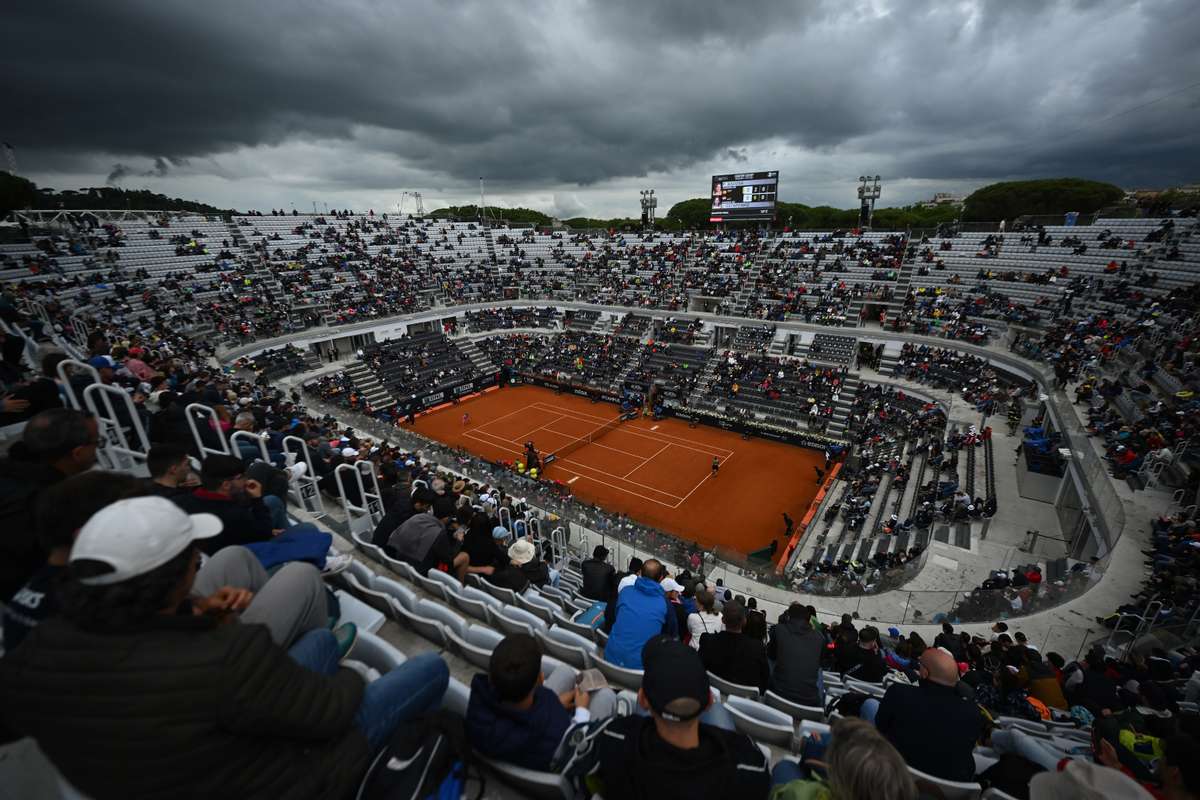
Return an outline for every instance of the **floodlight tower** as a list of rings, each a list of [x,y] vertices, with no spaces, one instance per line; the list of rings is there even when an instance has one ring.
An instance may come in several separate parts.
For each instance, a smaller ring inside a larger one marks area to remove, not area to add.
[[[858,196],[860,203],[860,227],[864,229],[870,229],[872,223],[875,201],[880,197],[881,191],[880,183],[881,177],[875,174],[872,181],[871,176],[859,176]]]
[[[657,200],[654,189],[646,189],[640,191],[641,198],[640,202],[641,206],[643,227],[648,228],[653,228],[655,219],[657,204]]]

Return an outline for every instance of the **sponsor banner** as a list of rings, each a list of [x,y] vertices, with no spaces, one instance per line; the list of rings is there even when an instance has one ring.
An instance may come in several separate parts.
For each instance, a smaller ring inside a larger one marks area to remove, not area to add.
[[[450,386],[441,391],[422,396],[418,400],[414,411],[420,412],[439,404],[479,391],[495,384],[496,380],[495,375],[489,375]]]

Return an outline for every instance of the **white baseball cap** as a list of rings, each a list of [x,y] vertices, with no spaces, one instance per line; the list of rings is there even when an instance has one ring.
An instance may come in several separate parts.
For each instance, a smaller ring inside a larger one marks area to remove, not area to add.
[[[353,448],[346,447],[341,452],[342,457],[351,458],[359,456],[359,451]]]
[[[168,499],[160,497],[139,497],[119,501],[104,508],[92,516],[79,532],[70,554],[70,563],[82,560],[100,561],[112,567],[112,572],[79,580],[86,585],[107,585],[117,583],[145,574],[178,556],[194,541],[214,537],[222,531],[223,523],[216,515],[205,513],[189,515]]]
[[[670,591],[682,592],[685,588],[671,577],[666,577],[660,584],[665,592],[672,592]]]

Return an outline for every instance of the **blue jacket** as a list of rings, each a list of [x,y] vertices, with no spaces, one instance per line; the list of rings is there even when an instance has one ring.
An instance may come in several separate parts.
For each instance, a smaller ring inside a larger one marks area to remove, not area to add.
[[[547,771],[560,742],[572,723],[573,715],[562,704],[553,692],[542,686],[536,687],[533,706],[525,711],[502,705],[497,697],[487,675],[478,672],[472,680],[470,696],[465,725],[468,740],[472,747],[487,756],[529,769]]]
[[[642,649],[650,639],[661,634],[678,637],[678,627],[674,611],[670,606],[661,585],[650,579],[639,576],[633,585],[627,587],[618,594],[615,619],[604,653],[604,658],[613,664],[632,669],[642,669]]]

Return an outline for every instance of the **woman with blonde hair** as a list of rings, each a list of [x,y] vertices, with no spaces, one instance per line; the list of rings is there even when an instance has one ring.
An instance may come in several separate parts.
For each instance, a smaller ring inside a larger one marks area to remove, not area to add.
[[[824,761],[805,758],[801,764],[790,760],[782,760],[775,768],[773,776],[774,787],[769,800],[917,800],[918,791],[914,778],[899,753],[873,725],[861,719],[847,718],[834,723]],[[828,777],[824,780],[812,773],[813,769],[824,770]]]

